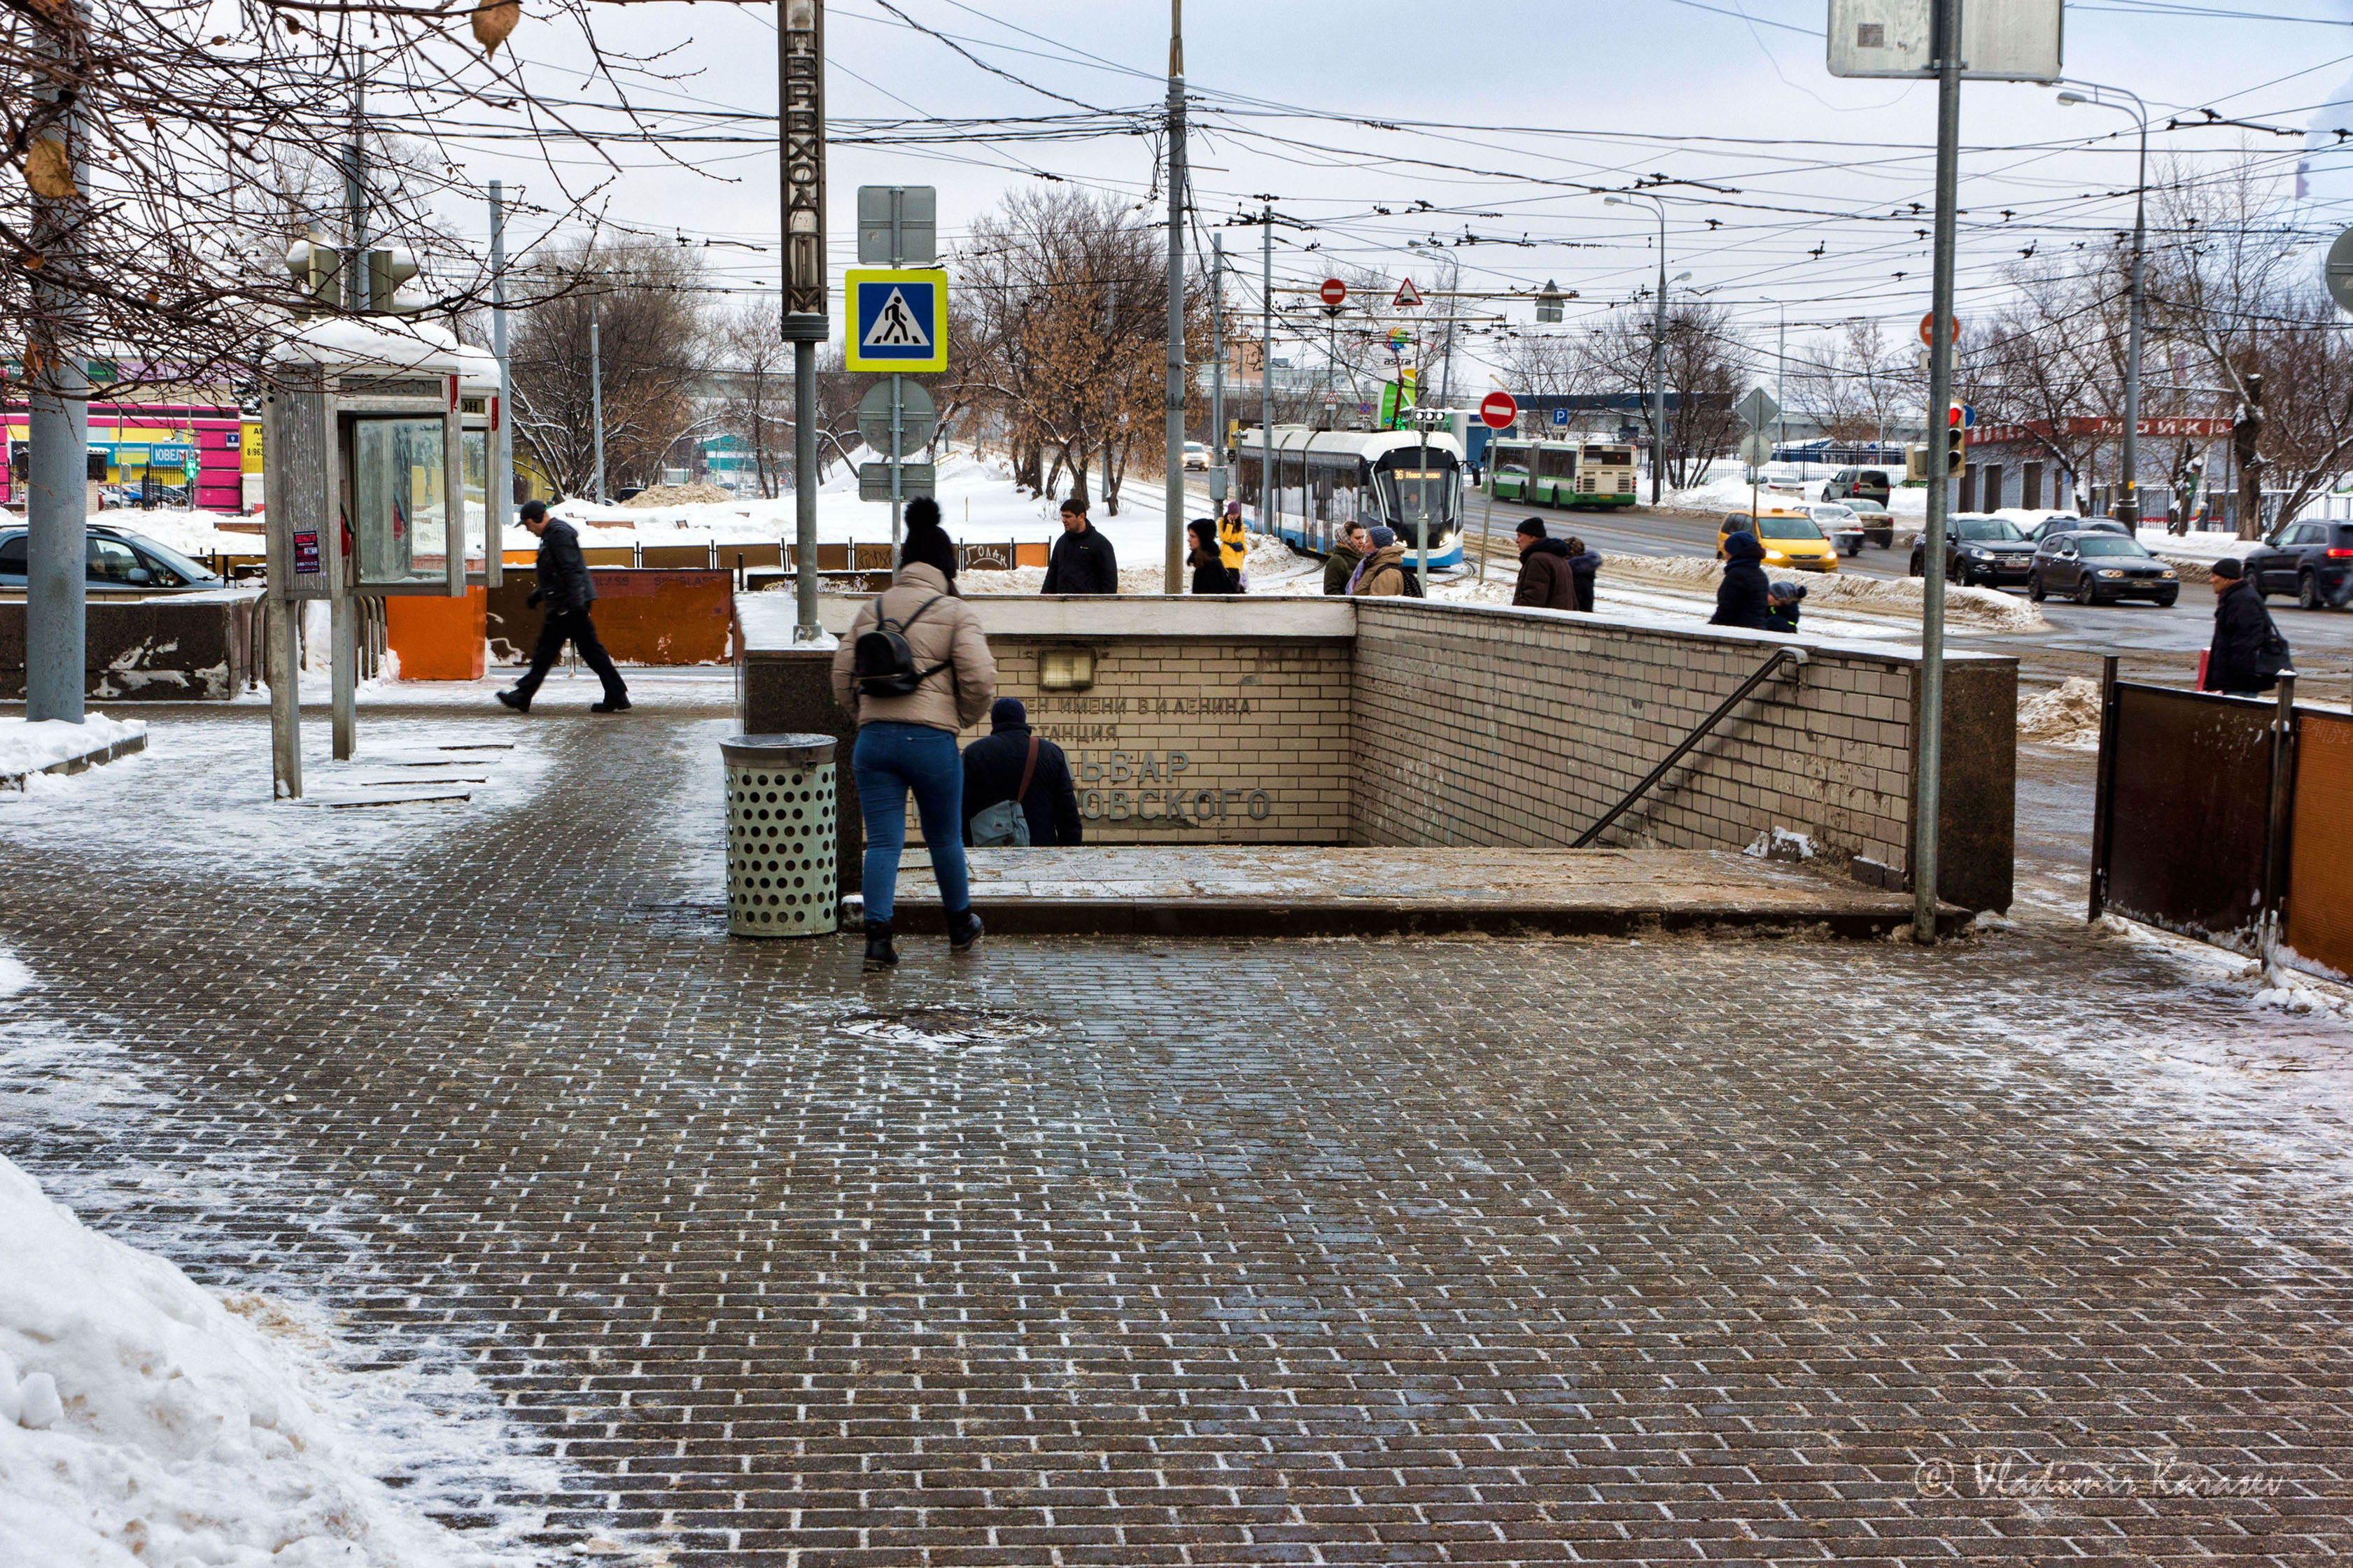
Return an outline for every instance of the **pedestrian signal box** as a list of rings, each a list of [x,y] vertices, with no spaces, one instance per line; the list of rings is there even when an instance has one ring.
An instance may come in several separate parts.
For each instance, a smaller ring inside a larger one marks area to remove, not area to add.
[[[1915,444],[1906,447],[1906,473],[1909,479],[1924,482],[1929,478],[1929,447],[1924,444]],[[1965,460],[1964,445],[1959,433],[1956,432],[1947,451],[1947,478],[1957,478],[1963,473]]]

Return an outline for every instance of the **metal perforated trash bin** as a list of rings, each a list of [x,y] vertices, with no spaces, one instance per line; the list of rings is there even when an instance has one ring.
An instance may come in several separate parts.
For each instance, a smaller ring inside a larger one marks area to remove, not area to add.
[[[727,785],[729,929],[731,935],[755,937],[803,936],[832,933],[837,928],[837,793],[836,739],[825,734],[738,735],[722,742]]]

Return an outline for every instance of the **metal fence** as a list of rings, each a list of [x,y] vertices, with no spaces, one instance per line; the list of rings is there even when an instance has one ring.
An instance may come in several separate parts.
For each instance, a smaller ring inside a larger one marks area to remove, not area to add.
[[[2353,973],[2353,849],[2340,847],[2328,827],[2353,804],[2353,719],[2295,708],[2295,676],[2284,675],[2273,698],[2251,699],[2122,682],[2113,656],[2105,664],[2089,914],[2112,912],[2242,952],[2273,953],[2284,945],[2306,963]]]

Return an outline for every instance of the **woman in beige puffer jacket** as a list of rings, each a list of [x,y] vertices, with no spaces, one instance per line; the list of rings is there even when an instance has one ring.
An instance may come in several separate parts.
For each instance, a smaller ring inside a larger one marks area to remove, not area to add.
[[[862,607],[836,653],[832,671],[837,699],[860,726],[851,759],[867,840],[863,862],[867,969],[883,969],[898,962],[891,933],[895,881],[905,842],[906,797],[913,791],[955,952],[967,952],[981,934],[981,921],[972,910],[963,839],[961,759],[955,735],[987,713],[996,691],[996,668],[975,612],[953,589],[954,549],[939,528],[915,525],[920,501],[911,508],[906,548],[891,588]],[[854,673],[857,642],[885,616],[901,627],[922,680],[909,695],[877,696],[860,690]]]

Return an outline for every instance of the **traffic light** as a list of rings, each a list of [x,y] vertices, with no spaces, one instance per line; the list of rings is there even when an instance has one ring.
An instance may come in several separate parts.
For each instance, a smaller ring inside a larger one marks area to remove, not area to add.
[[[1926,483],[1929,476],[1929,447],[1925,444],[1915,444],[1906,447],[1906,476],[1909,480]],[[1957,478],[1962,474],[1964,467],[1964,449],[1961,442],[1957,439],[1948,445],[1947,456],[1947,478]]]

